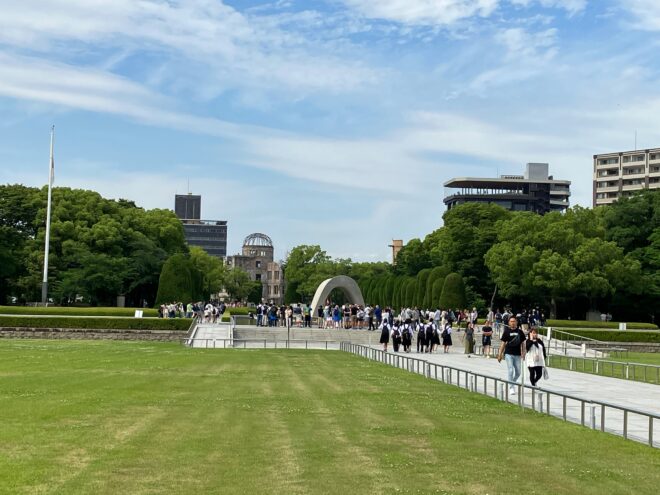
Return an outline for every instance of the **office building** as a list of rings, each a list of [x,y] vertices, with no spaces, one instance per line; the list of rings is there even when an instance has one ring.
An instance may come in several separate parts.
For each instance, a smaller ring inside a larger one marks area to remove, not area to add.
[[[507,175],[496,178],[453,178],[445,183],[443,187],[461,190],[445,197],[444,202],[448,210],[458,205],[470,202],[493,203],[513,211],[531,211],[539,214],[543,214],[554,211],[564,211],[569,207],[570,187],[571,182],[564,180],[555,180],[552,176],[548,175],[549,167],[548,163],[527,163],[524,175]]]
[[[201,220],[201,196],[189,194],[185,195],[175,195],[175,213],[181,221],[183,225],[185,239],[189,246],[198,246],[205,250],[208,254],[221,258],[227,257],[227,221],[219,220]]]
[[[621,197],[625,197],[645,189],[660,189],[660,148],[593,155],[593,205],[598,206],[612,203]]]
[[[185,195],[175,195],[175,213],[177,217],[183,220],[201,220],[201,196],[189,193]]]

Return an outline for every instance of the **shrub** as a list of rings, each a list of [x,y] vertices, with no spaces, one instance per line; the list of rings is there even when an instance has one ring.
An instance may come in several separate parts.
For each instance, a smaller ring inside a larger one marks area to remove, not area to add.
[[[425,296],[423,302],[424,307],[431,309],[436,307],[439,303],[439,299],[440,293],[438,293],[438,297],[434,299],[433,296],[433,286],[435,282],[439,279],[444,282],[445,278],[450,272],[447,268],[443,266],[439,266],[432,269],[427,279],[426,289]]]
[[[170,319],[148,318],[100,318],[78,317],[46,317],[0,316],[0,327],[39,328],[60,328],[93,329],[150,330],[165,330],[186,331],[190,327],[192,320],[180,318]]]
[[[247,315],[251,312],[254,312],[254,310],[250,308],[246,307],[227,307],[223,316],[234,315]]]
[[[440,298],[442,293],[442,289],[444,284],[444,278],[440,278],[435,280],[435,281],[432,285],[431,293],[431,297],[429,298],[430,304],[430,309],[436,309],[440,307]]]
[[[462,277],[457,273],[450,273],[445,279],[440,298],[440,306],[443,308],[464,308],[466,305],[465,289]]]
[[[106,307],[38,307],[16,306],[0,306],[0,315],[52,315],[75,316],[116,316],[133,317],[136,309],[144,310],[143,316],[148,317],[156,317],[158,314],[157,310],[152,308],[128,308]]]
[[[196,284],[199,284],[201,280],[196,269],[189,258],[183,254],[179,253],[168,258],[165,262],[161,272],[156,300],[156,304],[169,303],[177,301],[186,303],[193,300],[193,296],[199,295],[200,291]]]

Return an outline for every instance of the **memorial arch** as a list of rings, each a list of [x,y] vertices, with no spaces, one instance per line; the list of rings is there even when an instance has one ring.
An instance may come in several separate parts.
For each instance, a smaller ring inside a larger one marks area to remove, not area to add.
[[[348,303],[364,306],[364,299],[360,289],[355,280],[347,276],[342,275],[327,279],[321,283],[317,289],[312,302],[312,307],[314,311],[321,305],[325,305],[325,301],[334,289],[340,289],[345,295]]]

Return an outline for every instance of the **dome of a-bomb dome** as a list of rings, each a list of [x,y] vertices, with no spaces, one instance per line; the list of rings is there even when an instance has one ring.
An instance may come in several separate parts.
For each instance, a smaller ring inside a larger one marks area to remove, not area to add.
[[[270,237],[264,234],[260,233],[254,233],[247,236],[244,241],[243,246],[268,247],[273,247],[273,243]]]

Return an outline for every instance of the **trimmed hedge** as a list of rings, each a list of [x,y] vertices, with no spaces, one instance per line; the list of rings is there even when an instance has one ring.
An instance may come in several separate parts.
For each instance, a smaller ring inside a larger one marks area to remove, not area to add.
[[[102,316],[133,317],[136,309],[144,310],[144,317],[158,317],[158,310],[150,308],[129,308],[107,307],[39,307],[17,306],[0,306],[0,314],[9,315],[52,315],[75,316]]]
[[[627,342],[650,343],[660,343],[660,331],[637,331],[633,332],[614,330],[597,330],[575,329],[565,329],[566,332],[573,334],[604,342]],[[557,334],[553,332],[553,338],[560,340],[571,340],[570,336],[562,334]],[[546,329],[542,328],[538,330],[542,335],[546,335]],[[562,331],[561,328],[556,330]]]
[[[242,307],[226,307],[226,309],[224,315],[230,314],[233,315],[248,315],[249,312],[252,312],[256,314],[256,309],[254,308]]]
[[[546,326],[570,329],[584,328],[585,329],[611,329],[618,330],[619,326],[619,322],[603,322],[595,321],[573,320],[546,320]],[[654,324],[648,323],[632,322],[627,324],[627,329],[636,330],[657,330],[658,326]]]
[[[110,329],[133,330],[162,330],[187,331],[191,324],[192,320],[179,318],[171,319],[147,318],[96,318],[74,317],[46,317],[0,316],[0,327],[39,328],[64,328],[87,329]]]

